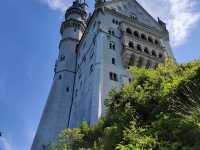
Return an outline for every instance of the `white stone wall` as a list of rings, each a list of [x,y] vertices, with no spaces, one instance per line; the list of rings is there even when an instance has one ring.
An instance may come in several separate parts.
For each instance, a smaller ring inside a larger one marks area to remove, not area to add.
[[[78,58],[76,79],[73,105],[71,118],[70,119],[70,127],[76,127],[80,125],[83,121],[87,121],[91,125],[97,122],[100,117],[105,114],[105,99],[109,98],[108,96],[111,89],[119,89],[122,84],[128,83],[131,78],[127,70],[124,66],[123,62],[122,55],[124,49],[123,45],[125,44],[122,39],[122,30],[120,26],[119,22],[128,22],[126,19],[111,13],[107,13],[105,10],[104,14],[99,12],[92,22],[88,28],[90,29],[87,32],[80,45]],[[147,36],[151,36],[155,40],[163,41],[162,36],[152,29],[155,28],[147,29],[146,25],[145,27],[140,26],[141,29],[135,28],[132,25],[132,29],[140,32],[140,34],[143,33]],[[135,44],[135,45],[140,44],[143,48],[147,46],[150,50],[154,49],[157,53],[157,54],[162,53],[163,55],[163,48],[162,50],[154,45],[150,45],[149,43],[134,39],[133,37],[130,37],[124,41],[132,40]],[[110,80],[110,72],[117,74],[117,81]],[[109,48],[109,43],[112,42],[116,45],[114,50]],[[94,67],[94,71],[90,74],[91,65],[95,66]],[[112,64],[112,58],[116,59],[115,60],[115,64]],[[152,61],[156,64],[158,58],[154,58],[156,62]],[[114,33],[109,33],[109,30],[115,33],[112,35]],[[115,22],[112,22],[114,18]],[[91,58],[91,54],[94,56]],[[170,47],[166,47],[167,49]],[[97,23],[100,22],[100,24]]]
[[[91,24],[91,31],[87,34],[80,47],[80,53],[79,53],[77,66],[79,66],[77,71],[75,88],[78,92],[77,97],[75,92],[72,115],[71,116],[70,127],[79,126],[82,121],[88,121],[90,125],[92,125],[97,122],[100,117],[105,114],[104,110],[104,100],[108,95],[109,91],[113,88],[119,88],[123,81],[128,81],[129,77],[127,71],[123,67],[121,55],[122,45],[120,39],[120,32],[118,26],[112,23],[113,16],[111,16],[99,14],[96,18],[94,22],[95,26]],[[109,75],[110,72],[116,73],[118,76],[118,81],[111,81]],[[109,42],[112,41],[116,44],[116,50],[109,49]],[[108,34],[108,30],[111,28],[114,30],[116,35],[114,36]],[[90,69],[91,65],[94,65],[94,70],[90,75]],[[113,65],[112,63],[112,58],[115,58],[117,64]],[[90,57],[93,52],[93,58]],[[98,25],[99,20],[101,23]]]

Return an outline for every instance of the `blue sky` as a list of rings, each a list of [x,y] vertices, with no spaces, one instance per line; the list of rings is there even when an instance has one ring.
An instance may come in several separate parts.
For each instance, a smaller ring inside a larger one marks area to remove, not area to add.
[[[53,77],[53,71],[54,65],[58,52],[58,46],[60,38],[59,29],[64,15],[63,10],[70,4],[71,0],[7,0],[1,2],[0,9],[0,53],[0,131],[2,131],[4,137],[0,139],[0,149],[3,144],[6,148],[2,150],[27,150],[29,149],[41,115],[44,106],[49,92]],[[191,60],[200,58],[200,27],[199,15],[200,9],[199,2],[193,3],[193,0],[182,0],[180,5],[178,0],[170,0],[164,4],[162,0],[156,0],[150,4],[147,0],[138,0],[153,14],[157,14],[167,22],[171,32],[173,51],[177,60],[179,63],[191,61]],[[158,3],[165,6],[166,9],[153,9]],[[90,12],[93,5],[91,0],[89,1]],[[174,10],[176,9],[180,10],[178,14]]]

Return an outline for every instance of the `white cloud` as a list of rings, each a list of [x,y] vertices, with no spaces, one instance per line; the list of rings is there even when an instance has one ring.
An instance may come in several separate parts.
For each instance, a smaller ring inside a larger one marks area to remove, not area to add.
[[[173,46],[179,46],[184,43],[187,39],[191,32],[200,20],[200,10],[195,10],[198,4],[200,7],[200,1],[196,0],[156,0],[152,1],[142,0],[138,0],[154,17],[160,17],[167,23],[167,27],[169,30],[171,38],[171,42]]]
[[[65,11],[67,7],[68,7],[72,4],[73,0],[40,0],[48,4],[50,8],[52,8],[54,10],[58,10]]]

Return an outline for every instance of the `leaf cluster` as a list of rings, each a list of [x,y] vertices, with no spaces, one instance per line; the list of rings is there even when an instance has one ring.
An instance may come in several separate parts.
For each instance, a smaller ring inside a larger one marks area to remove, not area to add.
[[[110,94],[109,100],[106,100],[107,112],[108,110],[106,117],[101,119],[99,123],[90,128],[85,121],[80,128],[72,129],[67,129],[64,131],[56,144],[51,146],[53,150],[97,150],[148,150],[200,150],[200,60],[185,64],[174,64],[171,60],[167,60],[164,64],[159,65],[157,69],[149,69],[133,67],[130,68],[130,72],[133,77],[133,81],[129,84],[124,86],[118,91],[113,90]]]

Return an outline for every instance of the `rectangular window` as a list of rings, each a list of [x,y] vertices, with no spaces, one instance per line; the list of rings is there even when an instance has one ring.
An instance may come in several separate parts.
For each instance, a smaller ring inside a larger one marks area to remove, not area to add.
[[[90,67],[90,75],[94,70],[94,66],[93,63]]]
[[[70,92],[68,91],[70,90],[68,86],[66,89],[66,92]]]
[[[109,48],[113,50],[115,50],[115,43],[111,41],[109,43]]]
[[[112,58],[112,64],[115,65],[116,63],[115,58]]]
[[[62,79],[62,75],[59,75],[58,79],[61,80]]]
[[[61,56],[60,59],[60,61],[64,61],[65,60],[65,56]]]
[[[117,81],[118,81],[118,78],[116,73],[114,73],[110,72],[109,76],[110,74],[110,80]]]

